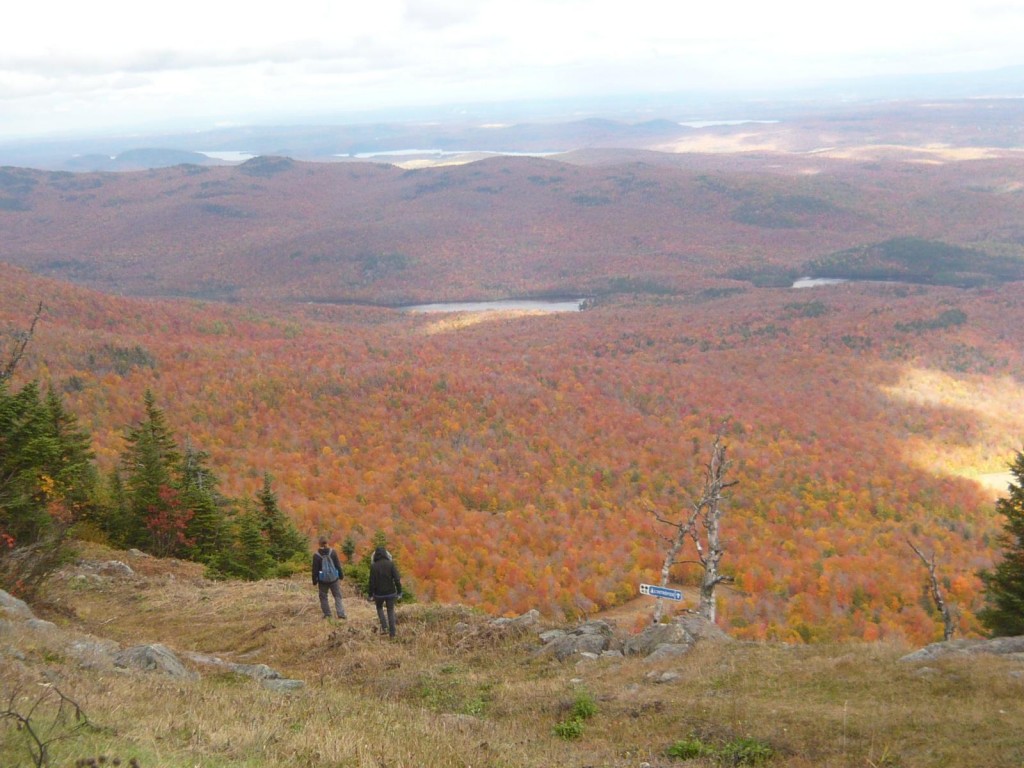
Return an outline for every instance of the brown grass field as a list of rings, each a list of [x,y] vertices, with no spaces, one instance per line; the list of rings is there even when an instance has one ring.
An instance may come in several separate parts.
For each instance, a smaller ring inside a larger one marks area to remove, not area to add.
[[[87,578],[73,565],[53,579],[37,614],[55,622],[62,631],[35,631],[13,622],[0,623],[0,700],[7,713],[31,714],[30,722],[47,739],[51,766],[135,764],[144,768],[312,766],[406,767],[419,766],[715,766],[719,765],[824,766],[1020,766],[1024,760],[1023,665],[1018,658],[977,657],[921,664],[898,662],[910,648],[887,644],[700,643],[685,657],[654,662],[636,658],[557,662],[534,654],[540,644],[533,634],[502,634],[481,615],[460,606],[417,604],[399,607],[399,636],[393,643],[375,633],[373,608],[347,590],[348,622],[323,621],[306,576],[255,583],[209,582],[196,565],[91,547],[84,557],[92,562],[119,559],[133,568],[136,577]],[[124,646],[162,642],[185,660],[190,651],[269,667],[306,684],[296,692],[272,692],[250,677],[203,668],[197,681],[181,680],[151,673],[85,667],[68,653],[67,632],[111,639]],[[25,732],[4,719],[0,733],[0,766],[34,766]],[[89,725],[73,732],[74,721],[57,718],[54,687],[79,705]],[[687,761],[668,755],[670,746],[687,740],[705,745],[715,754]],[[575,739],[556,734],[581,699],[591,705]],[[670,670],[679,676],[670,682],[656,682]]]

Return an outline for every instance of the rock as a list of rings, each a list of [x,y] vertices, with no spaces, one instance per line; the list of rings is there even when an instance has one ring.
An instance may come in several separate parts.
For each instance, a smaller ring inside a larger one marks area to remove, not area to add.
[[[515,618],[500,617],[490,621],[489,625],[493,627],[523,633],[536,628],[540,625],[541,615],[536,609],[533,609]]]
[[[647,628],[637,635],[629,638],[625,641],[623,651],[625,655],[642,655],[647,656],[651,654],[662,644],[690,646],[696,641],[680,624],[673,624],[659,624]]]
[[[278,678],[272,679],[263,679],[260,684],[265,688],[277,692],[289,692],[298,690],[303,688],[306,684],[302,680]]]
[[[57,629],[56,625],[52,622],[32,617],[25,622],[25,626],[36,631],[47,632],[47,633]]]
[[[114,665],[121,668],[160,672],[174,678],[196,679],[197,675],[187,670],[171,650],[161,644],[134,646],[114,655]]]
[[[697,614],[683,614],[676,619],[676,623],[682,627],[695,641],[730,641],[734,640],[723,630],[714,623]]]
[[[550,642],[540,651],[544,653],[551,653],[557,660],[562,661],[579,653],[586,653],[599,654],[607,649],[608,639],[599,634],[589,634],[583,635],[567,634]]]
[[[114,640],[88,638],[74,640],[67,646],[68,654],[79,660],[80,664],[83,668],[93,668],[110,667],[114,656],[121,648]]]
[[[541,614],[535,609],[533,609],[517,617],[511,621],[513,627],[526,629],[533,628],[539,625],[541,620]]]
[[[568,634],[566,631],[559,629],[553,629],[551,630],[545,631],[539,634],[539,638],[542,643],[547,644],[553,641],[566,636]]]
[[[570,630],[570,634],[579,635],[600,635],[610,640],[614,634],[614,628],[608,622],[601,620],[593,620],[584,623],[572,630]]]
[[[98,573],[105,576],[117,576],[121,577],[132,578],[136,576],[135,571],[128,565],[120,561],[108,561],[99,564],[98,569]]]
[[[283,679],[279,672],[276,671],[264,664],[230,664],[229,667],[233,672],[247,676],[255,679],[264,680],[279,680]]]
[[[692,648],[692,644],[661,643],[645,658],[649,661],[655,661],[660,659],[676,657],[680,656],[688,652]]]
[[[1006,655],[1024,654],[1024,635],[1014,637],[1003,637],[986,640],[963,639],[933,643],[919,650],[901,657],[900,662],[913,662],[930,661],[948,656],[985,654]]]
[[[14,618],[28,619],[34,618],[34,614],[25,602],[11,595],[4,590],[0,590],[0,609],[6,612],[9,617]]]

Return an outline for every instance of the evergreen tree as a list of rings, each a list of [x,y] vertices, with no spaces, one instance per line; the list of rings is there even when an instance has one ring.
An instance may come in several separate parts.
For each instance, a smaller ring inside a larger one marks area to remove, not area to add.
[[[351,534],[346,536],[346,537],[342,545],[341,550],[345,556],[348,563],[352,562],[356,547],[355,541]]]
[[[120,469],[116,467],[111,470],[106,480],[106,490],[107,504],[97,512],[95,523],[107,536],[113,545],[121,547],[130,547],[127,532],[133,528],[133,518],[127,492]]]
[[[58,396],[51,390],[44,400],[36,382],[30,382],[16,392],[11,392],[8,376],[0,379],[0,586],[28,598],[48,575],[62,563],[68,554],[65,537],[68,527],[78,519],[95,500],[95,472],[87,434],[79,428],[74,417],[65,410]]]
[[[187,442],[182,463],[181,492],[181,504],[192,513],[186,531],[189,544],[187,553],[191,559],[208,564],[215,563],[217,554],[221,552],[229,545],[231,538],[225,510],[229,502],[218,492],[218,479],[208,464],[209,454],[194,447],[191,442]]]
[[[995,508],[1005,516],[1004,530],[1000,538],[1003,549],[1003,557],[993,571],[983,571],[980,576],[984,584],[986,605],[978,614],[979,619],[991,632],[992,636],[1011,636],[1024,635],[1024,454],[1018,452],[1010,469],[1015,480],[1009,484],[1009,496],[998,500]]]
[[[52,520],[47,508],[44,481],[45,469],[56,464],[58,449],[56,441],[49,435],[37,383],[30,382],[17,392],[11,392],[5,380],[0,380],[0,534],[11,538],[11,546],[35,543],[50,531]]]
[[[126,439],[128,445],[121,457],[129,514],[126,530],[119,533],[118,539],[125,545],[138,547],[146,551],[154,551],[158,539],[163,540],[163,534],[159,532],[179,527],[181,509],[177,507],[176,478],[181,461],[172,432],[162,411],[156,406],[154,394],[148,390],[144,393],[145,418],[141,423],[129,429]]]
[[[278,505],[278,499],[272,488],[272,479],[269,473],[264,473],[263,485],[256,498],[260,520],[260,528],[265,535],[270,556],[277,562],[285,562],[295,555],[306,553],[306,543],[292,520],[285,515]]]
[[[215,573],[228,577],[253,581],[265,578],[272,574],[275,563],[269,552],[265,537],[260,527],[259,513],[252,509],[247,509],[237,518],[237,540],[234,545],[220,554],[212,569]]]
[[[47,430],[55,442],[56,451],[47,469],[61,498],[67,518],[71,521],[87,517],[96,503],[98,476],[94,461],[90,434],[80,427],[77,418],[67,411],[59,394],[50,386],[43,404]]]

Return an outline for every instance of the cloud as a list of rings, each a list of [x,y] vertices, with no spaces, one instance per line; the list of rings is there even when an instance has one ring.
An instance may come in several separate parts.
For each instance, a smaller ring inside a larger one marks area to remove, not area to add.
[[[436,31],[456,26],[470,24],[478,17],[478,5],[473,3],[467,3],[460,0],[406,0],[404,17],[412,26],[431,31]]]
[[[140,12],[137,0],[36,0],[7,7],[0,33],[0,132],[58,112],[73,121],[149,119],[163,99],[163,112],[230,120],[229,108],[248,114],[268,108],[270,93],[282,109],[311,110],[319,104],[371,107],[589,93],[795,84],[828,77],[976,69],[1024,63],[1018,32],[1024,25],[1024,6],[1010,0],[863,0],[856,6],[823,6],[819,0],[740,0],[684,5],[675,0],[473,0],[376,0],[346,5],[334,0],[290,0],[286,6],[251,0],[177,0],[158,16]]]

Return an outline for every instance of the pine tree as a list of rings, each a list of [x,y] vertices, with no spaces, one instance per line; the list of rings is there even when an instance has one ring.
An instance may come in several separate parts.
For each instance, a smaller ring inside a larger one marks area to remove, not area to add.
[[[187,442],[181,469],[181,504],[192,513],[186,531],[189,544],[187,553],[191,559],[208,564],[214,564],[217,555],[229,545],[231,538],[225,510],[229,502],[218,491],[219,480],[208,464],[209,454],[194,447],[191,442]]]
[[[1006,517],[1002,535],[1003,557],[993,570],[979,573],[984,585],[986,605],[978,614],[979,619],[991,632],[992,636],[1011,636],[1024,635],[1024,454],[1018,452],[1010,469],[1015,480],[1009,484],[1009,496],[998,500],[995,508]]]
[[[162,411],[156,406],[154,394],[148,390],[144,394],[145,418],[141,423],[129,429],[126,439],[128,446],[120,458],[130,514],[127,528],[120,537],[125,545],[138,547],[151,552],[155,545],[154,528],[163,529],[177,524],[177,515],[181,510],[177,507],[176,481],[181,459],[171,430]]]
[[[30,382],[17,392],[11,393],[6,381],[0,380],[0,534],[10,537],[14,545],[31,544],[45,536],[50,529],[52,521],[44,502],[45,492],[42,483],[45,467],[54,465],[58,451],[56,442],[48,433],[38,387],[35,382]]]
[[[233,546],[221,553],[212,569],[216,573],[224,576],[254,581],[268,577],[273,571],[275,563],[269,552],[266,540],[260,526],[259,513],[250,508],[244,511],[237,519],[237,541]]]
[[[91,447],[91,438],[87,431],[81,428],[76,417],[66,409],[59,394],[50,386],[43,404],[44,414],[47,430],[55,442],[56,451],[46,469],[60,496],[66,517],[70,521],[88,517],[96,503],[98,476]]]
[[[264,473],[264,483],[256,497],[261,529],[265,535],[270,556],[277,562],[285,562],[295,555],[306,552],[306,543],[291,519],[287,517],[279,507],[277,497],[272,488],[272,478],[269,473]]]
[[[8,377],[0,378],[0,585],[28,598],[64,560],[69,552],[66,542],[67,529],[95,502],[96,476],[87,434],[78,427],[76,419],[64,409],[59,397],[51,390],[44,400],[36,382],[30,382],[17,392],[10,392]]]

